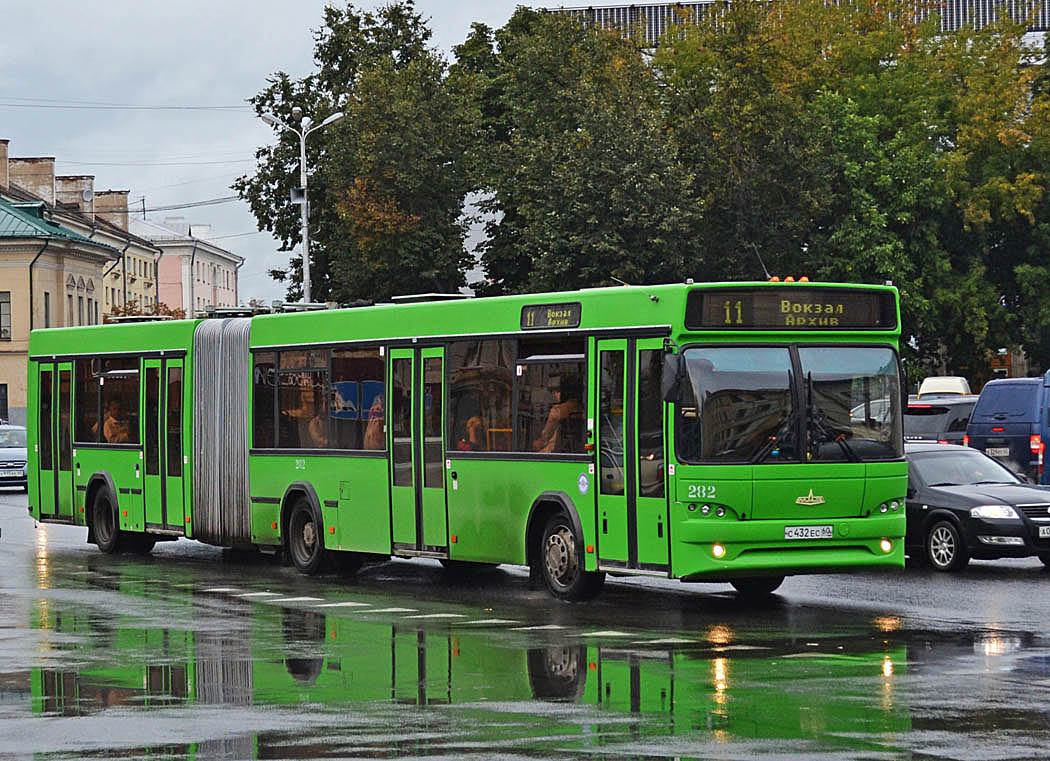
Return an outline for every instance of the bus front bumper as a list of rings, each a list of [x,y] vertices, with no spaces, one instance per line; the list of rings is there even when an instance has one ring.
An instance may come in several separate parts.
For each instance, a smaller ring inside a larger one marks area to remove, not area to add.
[[[674,561],[675,575],[683,581],[727,581],[741,578],[823,573],[870,568],[902,568],[904,564],[904,539],[907,517],[901,512],[860,518],[839,518],[801,521],[783,520],[724,521],[716,519],[687,520],[678,526]],[[807,527],[819,533],[826,533],[830,524],[831,536],[827,538],[787,539],[796,527]]]

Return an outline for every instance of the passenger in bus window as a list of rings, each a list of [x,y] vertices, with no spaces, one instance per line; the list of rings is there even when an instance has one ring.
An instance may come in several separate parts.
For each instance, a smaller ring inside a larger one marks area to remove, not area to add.
[[[564,377],[558,389],[553,392],[554,399],[548,415],[547,421],[539,436],[533,443],[533,451],[547,453],[573,451],[572,435],[572,423],[582,415],[583,409],[581,401],[581,385],[577,377]]]
[[[483,451],[487,448],[484,439],[483,422],[480,416],[474,415],[467,420],[465,426],[465,436],[460,438],[456,448],[460,451]]]
[[[128,424],[117,400],[112,398],[107,404],[104,417],[103,434],[104,441],[108,443],[127,443],[130,439],[130,432]]]
[[[384,407],[384,398],[382,394],[376,394],[368,413],[368,421],[364,436],[364,450],[381,450],[385,449],[384,440],[384,424],[385,420]]]
[[[328,448],[327,426],[325,417],[319,412],[309,420],[307,432],[310,440],[310,448]]]

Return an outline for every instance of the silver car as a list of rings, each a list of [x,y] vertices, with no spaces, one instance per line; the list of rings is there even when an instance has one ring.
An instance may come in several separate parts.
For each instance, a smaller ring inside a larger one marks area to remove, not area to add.
[[[13,486],[20,487],[28,493],[27,466],[27,435],[25,427],[12,425],[0,425],[0,487]]]

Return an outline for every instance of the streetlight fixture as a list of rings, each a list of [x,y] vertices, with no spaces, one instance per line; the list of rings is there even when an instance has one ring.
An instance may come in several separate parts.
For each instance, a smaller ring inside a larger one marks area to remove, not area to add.
[[[300,169],[301,197],[297,196],[293,190],[293,202],[301,205],[303,273],[303,302],[311,303],[311,288],[308,221],[308,203],[307,190],[308,178],[306,164],[306,139],[310,134],[343,118],[344,114],[340,112],[333,113],[315,126],[311,117],[303,116],[301,107],[293,107],[292,112],[293,119],[300,119],[300,129],[295,128],[271,113],[264,113],[259,116],[269,126],[278,126],[294,133],[300,138]]]

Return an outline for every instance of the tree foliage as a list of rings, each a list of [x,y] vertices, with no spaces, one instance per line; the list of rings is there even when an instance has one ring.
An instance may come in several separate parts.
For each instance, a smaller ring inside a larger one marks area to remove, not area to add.
[[[775,273],[860,282],[894,281],[901,289],[906,352],[912,364],[979,374],[999,347],[1024,347],[1037,365],[1050,364],[1050,63],[1050,48],[1030,50],[1021,27],[1004,22],[982,30],[941,34],[933,0],[872,0],[835,4],[817,0],[737,0],[670,29],[655,52],[643,50],[626,34],[583,26],[566,14],[519,9],[499,30],[475,23],[449,66],[430,47],[430,31],[409,0],[370,13],[329,7],[316,37],[316,71],[298,81],[278,71],[251,103],[288,121],[293,104],[319,119],[340,108],[348,117],[308,144],[315,289],[320,299],[385,298],[399,292],[458,289],[475,260],[464,248],[470,199],[485,228],[476,249],[485,277],[474,286],[480,295],[611,284],[764,277],[762,261]],[[285,199],[297,179],[298,139],[280,131],[274,144],[258,151],[259,169],[236,183],[260,222],[290,250],[299,238],[298,209]],[[299,269],[295,259],[288,271],[290,297],[298,295]]]
[[[409,0],[391,3],[374,13],[327,7],[322,28],[315,35],[315,72],[297,81],[279,71],[251,102],[258,114],[271,113],[291,124],[293,107],[298,106],[316,122],[339,110],[346,117],[307,140],[307,163],[309,172],[312,296],[318,300],[388,299],[392,295],[423,290],[454,291],[462,285],[469,258],[463,244],[466,226],[461,214],[467,187],[465,158],[475,110],[470,98],[449,79],[446,62],[429,46],[430,31]],[[298,184],[299,137],[278,127],[273,145],[258,149],[256,173],[240,178],[234,186],[249,203],[261,227],[282,240],[282,250],[291,250],[300,239],[299,208],[288,201],[289,190]],[[275,276],[289,280],[288,298],[301,295],[301,256]]]

